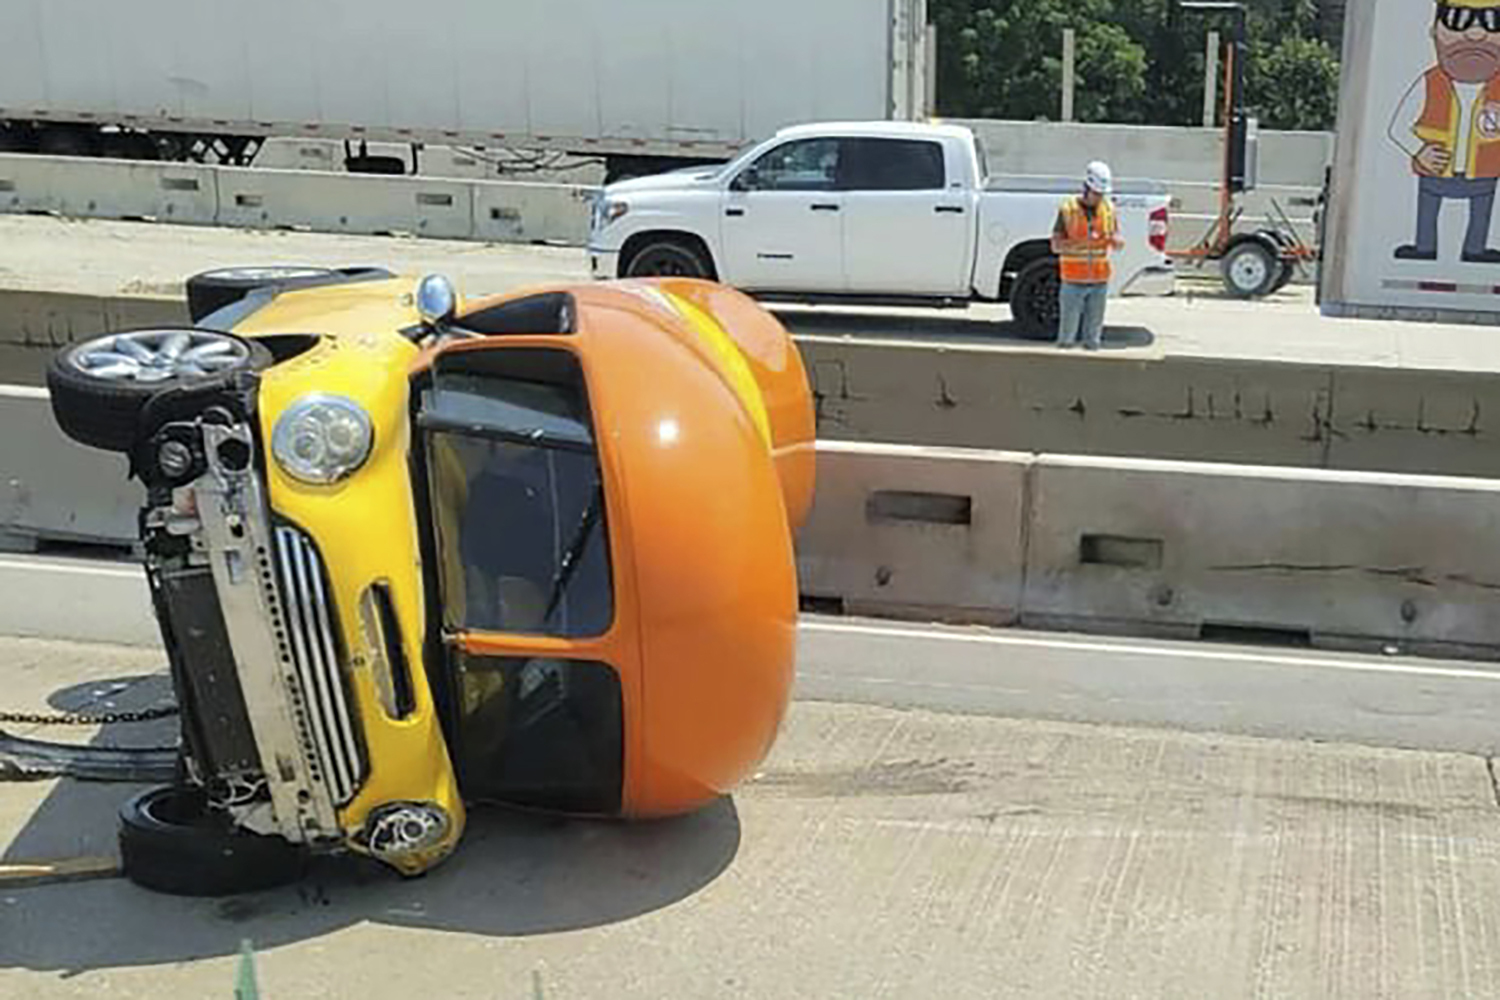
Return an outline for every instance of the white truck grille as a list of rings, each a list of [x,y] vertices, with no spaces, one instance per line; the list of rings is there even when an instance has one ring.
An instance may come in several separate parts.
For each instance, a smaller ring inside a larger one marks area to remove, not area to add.
[[[335,802],[341,806],[352,799],[363,777],[365,765],[348,702],[321,560],[314,546],[294,527],[275,528],[276,565],[285,618],[277,637],[285,667],[290,667],[296,679],[294,690],[299,726],[313,777],[325,777]]]

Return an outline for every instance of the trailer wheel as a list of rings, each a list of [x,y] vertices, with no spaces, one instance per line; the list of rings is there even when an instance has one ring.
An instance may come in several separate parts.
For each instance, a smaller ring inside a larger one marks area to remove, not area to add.
[[[1290,259],[1283,259],[1281,263],[1281,269],[1268,294],[1274,294],[1280,291],[1290,284],[1297,272],[1297,265],[1295,261]]]
[[[328,268],[301,266],[272,265],[224,268],[195,275],[186,282],[187,298],[190,318],[195,324],[218,310],[241,300],[252,292],[265,288],[286,288],[338,280],[339,272]]]
[[[1056,339],[1060,322],[1060,292],[1061,284],[1057,259],[1047,256],[1026,265],[1017,276],[1011,288],[1009,305],[1022,336],[1035,340]]]
[[[306,861],[303,851],[283,838],[253,834],[233,827],[228,817],[209,809],[202,791],[188,787],[164,786],[130,798],[120,810],[118,837],[125,876],[132,882],[150,890],[180,896],[225,896],[268,889],[300,879]]]
[[[665,240],[648,244],[632,255],[626,269],[626,277],[679,277],[705,279],[712,277],[712,268],[699,251],[681,242]]]
[[[1247,239],[1233,246],[1224,256],[1221,266],[1222,279],[1226,290],[1231,296],[1245,299],[1262,297],[1271,293],[1282,272],[1282,263],[1279,250],[1261,239]]]
[[[148,401],[163,391],[189,389],[215,389],[238,372],[262,369],[273,363],[271,354],[263,345],[220,332],[187,328],[128,331],[104,336],[62,349],[54,356],[46,377],[54,419],[66,435],[76,442],[106,451],[128,452],[136,441],[138,420]]]

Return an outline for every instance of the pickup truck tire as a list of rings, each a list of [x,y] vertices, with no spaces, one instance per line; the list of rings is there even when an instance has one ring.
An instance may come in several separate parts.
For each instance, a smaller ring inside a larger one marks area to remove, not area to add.
[[[1032,262],[1023,267],[1012,285],[1009,298],[1013,317],[1022,336],[1035,340],[1056,339],[1060,320],[1060,291],[1061,285],[1057,259],[1046,257]]]
[[[299,266],[273,265],[224,268],[199,274],[189,278],[186,284],[189,315],[193,323],[197,323],[218,310],[241,300],[252,292],[269,287],[286,288],[328,283],[339,278],[340,272],[328,268]]]
[[[87,446],[115,452],[128,452],[136,441],[138,420],[149,400],[166,390],[215,390],[236,373],[268,368],[274,359],[263,345],[218,331],[168,328],[126,331],[101,337],[62,349],[54,357],[46,375],[52,409],[58,425],[69,438]],[[158,360],[174,339],[187,341],[177,360]]]
[[[1263,297],[1271,293],[1282,272],[1282,262],[1279,248],[1262,238],[1246,239],[1232,246],[1225,255],[1221,264],[1222,279],[1226,290],[1233,297],[1244,299]]]
[[[626,268],[626,277],[679,277],[707,279],[712,277],[713,271],[711,266],[696,249],[682,242],[663,240],[650,243],[643,247],[632,256]]]
[[[120,808],[118,838],[124,875],[132,882],[150,890],[173,895],[207,897],[232,895],[263,890],[297,881],[303,873],[306,856],[300,848],[279,837],[258,835],[232,827],[227,817],[208,809],[202,791],[184,786],[163,786],[132,797]]]

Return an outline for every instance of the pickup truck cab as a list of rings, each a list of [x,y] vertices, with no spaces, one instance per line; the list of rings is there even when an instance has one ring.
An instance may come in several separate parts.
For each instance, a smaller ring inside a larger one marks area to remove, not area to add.
[[[1024,331],[1042,337],[1056,330],[1058,274],[1049,239],[1059,203],[1079,188],[1075,178],[989,177],[982,147],[970,129],[955,125],[877,122],[803,125],[785,129],[724,167],[691,169],[609,185],[594,205],[589,250],[594,278],[669,276],[713,278],[767,299],[959,306],[975,301],[1008,302]],[[1114,197],[1126,246],[1114,259],[1113,294],[1169,294],[1175,273],[1166,253],[1169,197],[1164,186],[1151,182],[1121,182]]]

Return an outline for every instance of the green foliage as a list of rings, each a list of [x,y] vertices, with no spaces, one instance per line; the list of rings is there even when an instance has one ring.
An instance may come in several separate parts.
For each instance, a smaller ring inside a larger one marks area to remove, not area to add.
[[[1181,10],[1175,0],[930,0],[931,15],[939,30],[938,111],[952,117],[1055,119],[1060,115],[1062,37],[1065,27],[1077,32],[1077,82],[1075,114],[1080,121],[1150,124],[1198,124],[1202,116],[1204,45],[1210,27],[1228,28],[1224,19]],[[1266,128],[1317,129],[1332,128],[1338,81],[1337,40],[1344,5],[1338,0],[1247,0],[1250,55],[1247,71],[1247,100]]]

